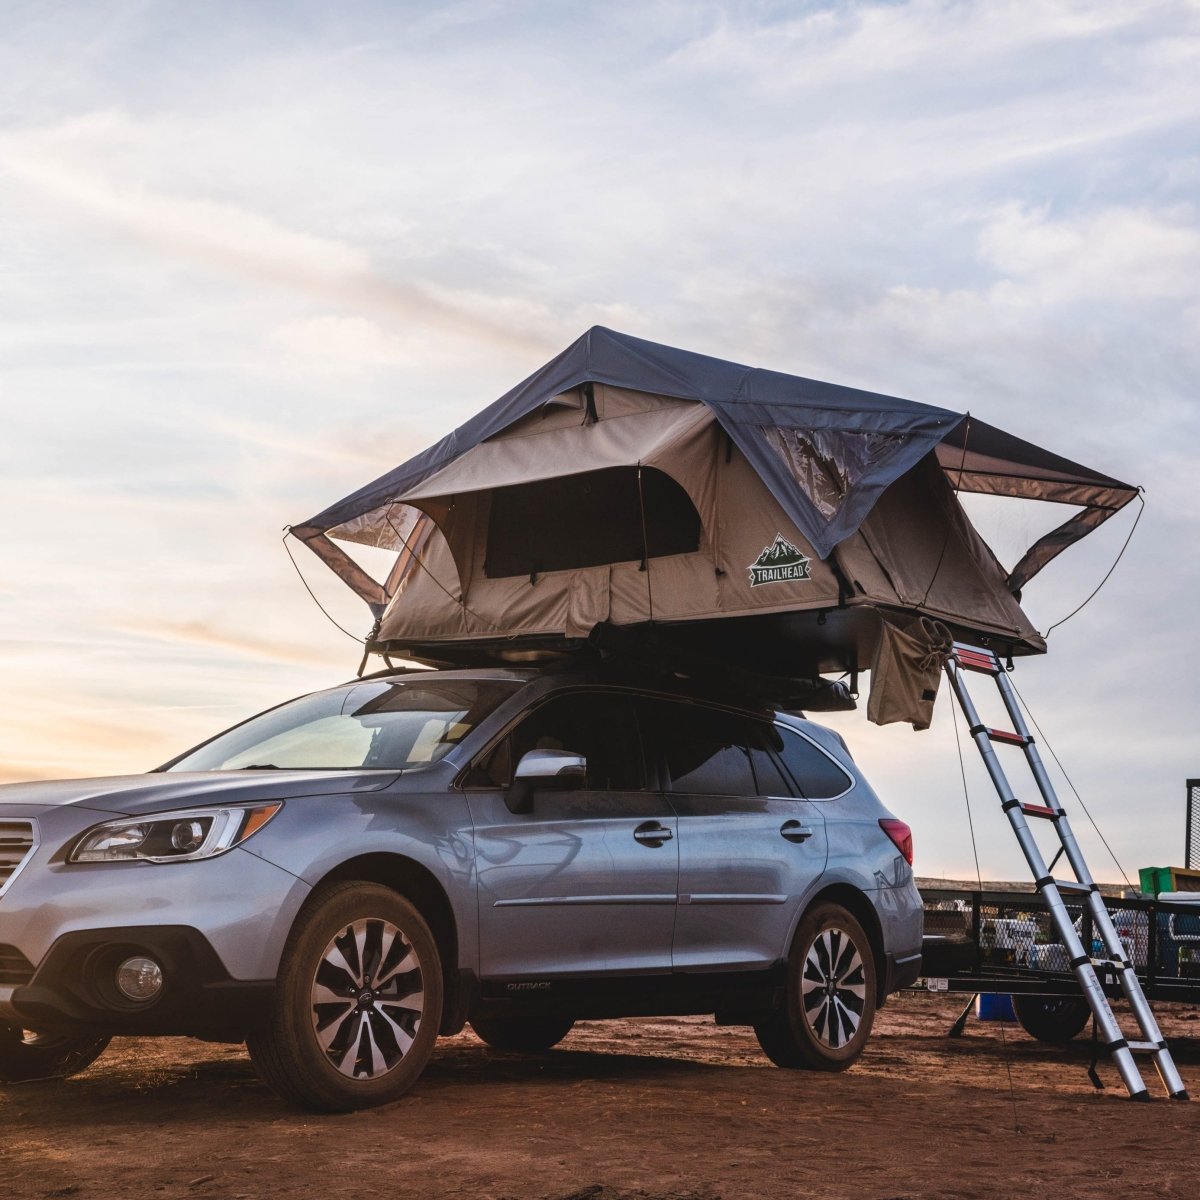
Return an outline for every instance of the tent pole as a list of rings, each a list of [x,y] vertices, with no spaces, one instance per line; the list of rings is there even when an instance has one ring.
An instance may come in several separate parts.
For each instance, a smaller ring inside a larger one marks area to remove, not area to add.
[[[643,546],[643,569],[646,573],[649,615],[650,622],[654,623],[654,613],[652,587],[650,573],[648,543],[642,477],[642,466],[639,461],[637,471],[638,494]]]

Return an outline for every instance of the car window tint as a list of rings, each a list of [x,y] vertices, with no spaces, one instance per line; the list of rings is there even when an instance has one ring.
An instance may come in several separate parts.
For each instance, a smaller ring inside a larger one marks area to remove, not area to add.
[[[778,756],[782,748],[782,736],[774,724],[768,721],[756,720],[751,722],[750,754],[759,796],[768,797],[791,797],[795,795],[795,790],[779,763]]]
[[[829,757],[808,740],[792,730],[782,727],[782,759],[796,786],[798,794],[809,799],[826,799],[839,796],[849,788],[852,782],[848,775]]]
[[[698,706],[663,701],[648,705],[644,726],[661,753],[669,788],[676,793],[749,796],[758,795],[749,755],[749,744],[753,740],[747,719]]]
[[[533,749],[555,749],[583,755],[587,761],[586,788],[598,790],[638,790],[643,787],[644,777],[640,739],[632,701],[624,696],[612,693],[570,693],[552,699],[532,712],[511,734],[509,778],[524,754]]]
[[[788,797],[793,796],[793,788],[786,780],[779,766],[765,749],[754,747],[751,750],[752,763],[759,796]]]
[[[522,685],[511,680],[428,677],[423,673],[376,679],[299,698],[238,725],[176,760],[167,769],[174,771],[226,771],[265,767],[320,770],[373,769],[404,770],[427,766],[442,759],[493,710]]]
[[[667,766],[671,790],[677,793],[746,796],[758,794],[751,770],[747,750],[744,746],[722,746],[697,739],[674,741],[667,755]]]
[[[507,736],[474,762],[464,782],[464,786],[471,788],[500,788],[508,786],[512,778],[511,749],[511,739]]]

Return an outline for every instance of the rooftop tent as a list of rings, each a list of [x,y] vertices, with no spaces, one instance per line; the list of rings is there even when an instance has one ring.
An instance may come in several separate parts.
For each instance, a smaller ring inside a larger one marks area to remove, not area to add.
[[[929,616],[1014,654],[1042,652],[1044,644],[1018,605],[1019,591],[1049,560],[1133,499],[1136,489],[962,414],[910,401],[731,363],[595,327],[556,358],[434,446],[292,530],[368,602],[380,623],[374,648],[434,661],[521,660],[575,646],[597,627],[649,626],[684,648],[730,656],[747,665],[793,675],[865,668],[876,650],[882,616]],[[1007,573],[975,530],[957,500],[959,490],[1073,505],[1073,516],[1033,545]],[[356,542],[400,552],[387,581],[374,581],[336,544]]]

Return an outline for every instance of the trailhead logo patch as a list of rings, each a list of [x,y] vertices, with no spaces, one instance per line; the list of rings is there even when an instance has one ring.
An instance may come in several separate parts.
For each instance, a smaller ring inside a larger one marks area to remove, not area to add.
[[[751,586],[756,587],[765,584],[810,579],[810,559],[781,535],[777,534],[775,541],[764,549],[756,561],[748,568]]]

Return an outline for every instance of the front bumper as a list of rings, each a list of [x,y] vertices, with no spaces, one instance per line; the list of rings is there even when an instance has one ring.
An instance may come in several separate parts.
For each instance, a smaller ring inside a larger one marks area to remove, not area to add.
[[[15,1016],[18,1025],[43,1031],[86,1030],[109,1034],[182,1035],[237,1035],[266,1022],[274,992],[274,981],[243,981],[231,979],[209,941],[193,927],[156,925],[125,926],[68,933],[57,940],[28,983],[8,988],[8,1001],[0,1001],[0,1015]],[[148,955],[161,965],[165,983],[161,995],[150,1003],[134,1003],[120,996],[112,982],[119,962],[134,955]]]
[[[61,853],[66,831],[47,828],[67,816],[59,812],[38,815],[42,843],[0,900],[0,1023],[50,1029],[67,1025],[133,1033],[217,1032],[246,1027],[268,1003],[286,937],[312,886],[240,847],[215,859],[186,863],[129,863],[65,864]],[[164,992],[152,1005],[122,1005],[98,978],[116,967],[108,960],[123,947],[149,954],[164,966]]]

